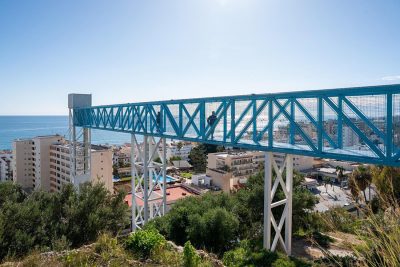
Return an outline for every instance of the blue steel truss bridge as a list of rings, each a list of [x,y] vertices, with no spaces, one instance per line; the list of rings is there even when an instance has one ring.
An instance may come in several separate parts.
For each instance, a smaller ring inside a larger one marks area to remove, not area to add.
[[[132,145],[138,152],[132,155],[132,177],[141,177],[137,185],[132,178],[133,196],[143,199],[144,205],[139,207],[132,204],[132,229],[139,227],[155,216],[161,216],[166,212],[165,189],[165,142],[166,138],[212,144],[249,150],[265,151],[264,247],[274,250],[279,244],[289,255],[291,251],[291,234],[293,155],[297,155],[393,166],[400,166],[400,85],[382,85],[365,87],[247,95],[159,101],[98,106],[91,106],[91,95],[70,94],[69,99],[71,134],[71,142],[77,145],[82,142],[86,148],[90,148],[90,129],[96,129],[127,133],[132,135]],[[284,213],[280,219],[276,221],[270,209],[285,204]],[[284,191],[286,199],[271,203],[278,186]],[[284,163],[281,167],[275,162],[273,153],[283,153],[287,156]],[[157,155],[163,160],[161,164],[152,161]],[[136,135],[143,135],[143,144],[137,141]],[[273,168],[277,178],[271,177]],[[90,167],[87,163],[86,171],[90,171]],[[154,175],[160,178],[153,181]],[[76,169],[76,162],[71,165]],[[163,192],[157,197],[156,192]],[[81,134],[76,133],[81,128]],[[77,176],[73,170],[71,174]],[[272,231],[276,234],[271,236]]]

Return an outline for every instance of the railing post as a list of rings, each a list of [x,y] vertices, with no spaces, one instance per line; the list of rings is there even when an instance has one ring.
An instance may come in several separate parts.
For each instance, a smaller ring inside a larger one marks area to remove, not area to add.
[[[338,148],[342,149],[343,147],[343,96],[341,95],[339,95],[338,100],[338,120],[337,125],[338,123],[337,130],[337,136]]]
[[[295,144],[295,120],[295,108],[294,101],[295,100],[291,99],[290,106],[290,115],[292,118],[292,120],[290,122],[290,144],[293,145]]]
[[[257,111],[257,100],[255,99],[251,100],[253,101],[253,109],[252,113],[253,112],[252,116],[253,124],[253,133],[252,138],[254,143],[256,143],[258,141],[257,138],[257,115],[256,117]]]
[[[184,105],[183,103],[179,103],[179,136],[183,137],[183,105]]]
[[[386,157],[390,159],[391,157],[392,159],[393,149],[393,95],[392,93],[388,93],[387,96],[387,119],[386,144]]]
[[[324,98],[320,97],[318,99],[318,151],[321,153],[323,149],[323,137],[322,133],[323,129],[323,99]]]
[[[205,140],[206,135],[205,130],[206,129],[205,124],[206,118],[205,107],[205,103],[206,102],[202,101],[200,103],[200,129],[201,139],[204,140]]]
[[[273,111],[273,101],[272,97],[269,101],[268,114],[268,134],[268,144],[269,148],[272,148],[273,146]]]
[[[231,133],[231,143],[235,143],[236,133],[235,118],[236,114],[235,107],[235,100],[233,99],[231,99]]]

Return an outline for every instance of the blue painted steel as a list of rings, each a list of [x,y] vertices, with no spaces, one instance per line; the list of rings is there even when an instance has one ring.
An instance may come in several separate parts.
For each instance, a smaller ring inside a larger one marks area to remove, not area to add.
[[[400,98],[400,85],[377,86],[269,94],[203,98],[135,103],[79,108],[73,109],[74,125],[80,127],[146,135],[227,146],[239,147],[245,149],[268,151],[385,165],[400,166],[400,125],[396,124],[400,119],[400,108],[395,100]],[[216,119],[208,119],[214,110]]]

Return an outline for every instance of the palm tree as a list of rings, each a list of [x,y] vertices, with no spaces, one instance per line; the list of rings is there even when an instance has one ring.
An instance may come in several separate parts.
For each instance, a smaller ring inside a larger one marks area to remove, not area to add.
[[[349,178],[348,185],[350,189],[351,194],[358,205],[359,202],[360,190],[358,185],[353,175]],[[357,206],[356,211],[357,209],[357,217],[359,217],[359,210]]]
[[[326,193],[328,193],[327,188],[328,183],[330,183],[331,179],[328,177],[323,177],[324,185],[325,185]]]
[[[337,181],[338,180],[340,184],[340,188],[344,177],[344,168],[341,166],[336,166]]]
[[[365,191],[367,187],[370,187],[372,179],[372,176],[370,170],[364,166],[359,166],[359,167],[355,169],[351,175],[354,182],[357,186],[359,190],[363,192],[365,203],[367,203],[367,200]]]
[[[183,143],[182,142],[178,142],[177,144],[177,148],[179,152],[182,148],[183,146]]]

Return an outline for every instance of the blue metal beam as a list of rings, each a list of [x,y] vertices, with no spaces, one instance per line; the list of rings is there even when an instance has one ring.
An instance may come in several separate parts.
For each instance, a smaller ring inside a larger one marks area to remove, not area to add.
[[[400,115],[393,112],[395,103],[393,101],[394,96],[400,96],[400,85],[384,85],[378,86],[297,92],[190,99],[100,106],[74,109],[74,125],[80,127],[146,135],[228,146],[232,146],[248,149],[296,154],[300,155],[396,166],[400,166],[400,154],[392,139],[398,128],[393,126],[393,118]],[[386,99],[384,105],[368,106],[371,101],[362,101],[369,98]],[[316,104],[317,113],[315,118],[304,102],[309,101]],[[212,126],[208,124],[206,115],[214,111],[217,118]],[[364,96],[356,105],[350,101],[349,96]],[[351,117],[343,111],[346,106],[357,116]],[[375,116],[365,116],[363,110],[374,109],[367,114],[380,114]],[[343,129],[344,125],[348,127],[356,138]],[[371,131],[380,139],[371,140]],[[206,110],[210,106],[218,107],[217,110]],[[301,142],[295,139],[297,135],[301,136]],[[161,122],[156,113],[159,109]],[[381,126],[383,120],[385,124],[383,130]],[[295,112],[296,106],[301,112]],[[366,132],[365,124],[370,130]],[[262,137],[267,133],[268,139]],[[214,131],[214,139],[210,138]],[[325,109],[324,104],[331,108]],[[347,148],[343,145],[346,140]]]

